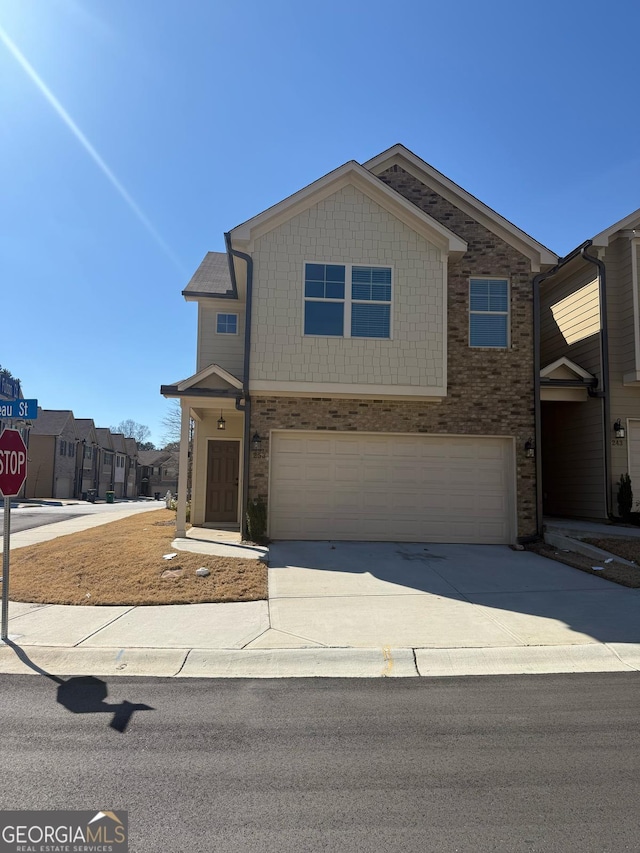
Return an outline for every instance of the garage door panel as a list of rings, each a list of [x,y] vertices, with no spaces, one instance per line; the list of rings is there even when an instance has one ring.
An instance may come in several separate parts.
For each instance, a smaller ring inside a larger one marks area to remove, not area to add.
[[[271,441],[270,532],[272,538],[335,539],[360,539],[410,541],[501,543],[511,541],[510,521],[513,504],[511,465],[512,444],[509,439],[470,437],[336,434],[328,435],[274,432]]]

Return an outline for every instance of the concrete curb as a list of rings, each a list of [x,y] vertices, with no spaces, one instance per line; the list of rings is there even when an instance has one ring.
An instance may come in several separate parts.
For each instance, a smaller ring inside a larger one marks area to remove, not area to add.
[[[544,541],[548,544],[560,550],[564,550],[580,554],[594,559],[598,565],[608,559],[612,559],[619,563],[630,566],[636,566],[636,564],[597,547],[584,542],[582,540],[572,538],[567,535],[557,532],[544,532]]]
[[[0,646],[0,674],[29,674],[64,677],[77,675],[212,678],[366,678],[449,677],[491,675],[609,672],[640,672],[640,644],[611,643],[607,644],[594,643],[585,645],[494,648],[439,649],[381,648],[371,649],[329,648],[319,649],[211,650],[87,648],[23,647],[13,644]]]

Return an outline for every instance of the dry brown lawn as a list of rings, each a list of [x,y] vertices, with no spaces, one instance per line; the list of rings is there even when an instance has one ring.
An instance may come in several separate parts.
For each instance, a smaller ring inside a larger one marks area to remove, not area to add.
[[[262,561],[212,556],[172,550],[171,543],[175,536],[175,513],[170,510],[154,510],[46,542],[12,551],[10,565],[10,597],[13,601],[81,605],[149,605],[262,600],[267,598],[267,567]],[[212,574],[204,578],[194,575],[199,567],[207,567]],[[161,578],[166,570],[183,573],[178,577]],[[167,553],[178,553],[172,560],[162,559]]]
[[[595,557],[590,557],[573,552],[558,549],[545,543],[535,543],[526,547],[541,555],[621,585],[632,588],[640,588],[640,567],[626,565],[617,561],[606,563]],[[589,540],[584,541],[627,559],[636,559],[632,557],[628,557],[621,547],[616,551],[612,544],[628,540]],[[602,567],[604,571],[594,571],[593,566]]]

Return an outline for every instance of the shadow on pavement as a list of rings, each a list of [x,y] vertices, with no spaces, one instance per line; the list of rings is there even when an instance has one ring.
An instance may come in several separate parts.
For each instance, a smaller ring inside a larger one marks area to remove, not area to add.
[[[156,710],[151,706],[139,703],[135,704],[125,700],[118,704],[111,704],[105,701],[108,694],[108,686],[106,682],[94,676],[80,676],[63,679],[44,670],[31,660],[22,648],[8,639],[5,644],[12,648],[16,655],[23,663],[34,671],[58,684],[56,701],[70,712],[76,714],[108,713],[114,715],[109,726],[120,733],[125,732],[133,715],[136,711],[145,711]]]
[[[431,594],[435,606],[447,599],[479,606],[527,644],[538,645],[540,633],[529,617],[540,617],[549,630],[554,622],[565,625],[572,631],[602,642],[640,643],[640,590],[630,589],[527,551],[519,552],[501,545],[453,545],[426,543],[334,541],[275,541],[270,546],[270,597],[284,602],[295,597],[321,600],[346,596],[356,603],[359,596],[373,608],[377,596],[381,613],[390,597],[413,592]],[[572,642],[570,636],[551,633],[547,643]]]

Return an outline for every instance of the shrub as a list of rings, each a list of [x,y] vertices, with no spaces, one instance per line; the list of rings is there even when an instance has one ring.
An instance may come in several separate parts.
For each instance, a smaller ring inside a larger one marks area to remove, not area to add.
[[[629,473],[621,474],[618,486],[617,498],[619,514],[623,521],[628,522],[630,519],[633,503],[633,495]]]
[[[250,540],[256,542],[266,542],[267,509],[266,504],[262,498],[259,497],[248,501],[246,514],[247,524],[247,529]]]

